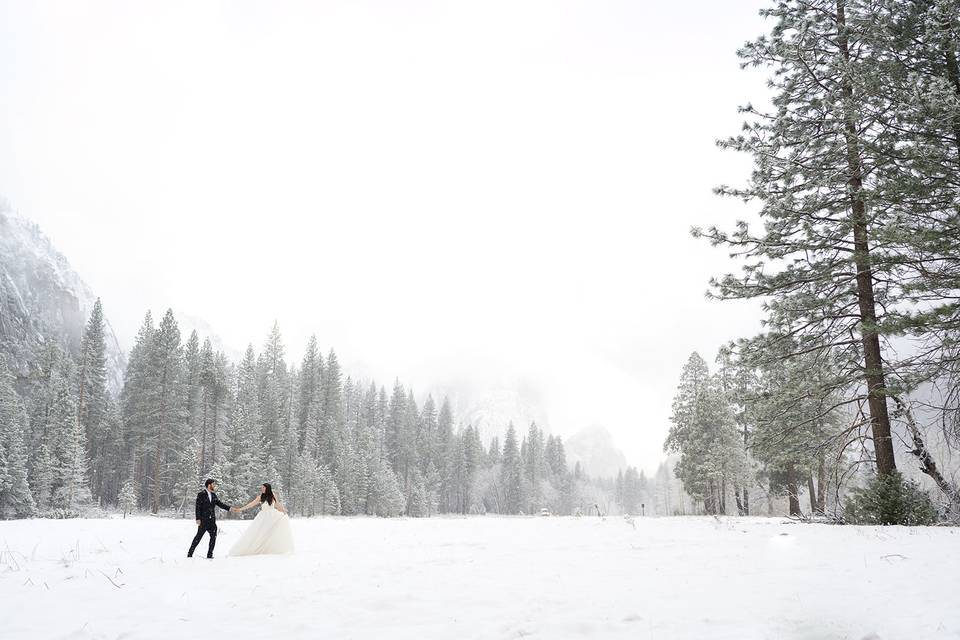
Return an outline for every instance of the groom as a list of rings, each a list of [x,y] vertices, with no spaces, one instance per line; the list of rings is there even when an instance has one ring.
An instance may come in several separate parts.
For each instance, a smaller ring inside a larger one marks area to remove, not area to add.
[[[192,556],[205,532],[209,532],[209,542],[207,558],[212,560],[214,547],[216,543],[217,530],[215,506],[235,513],[240,509],[222,503],[218,498],[215,492],[217,488],[217,481],[208,478],[205,483],[205,489],[198,493],[196,501],[196,521],[198,528],[187,555],[188,559]]]

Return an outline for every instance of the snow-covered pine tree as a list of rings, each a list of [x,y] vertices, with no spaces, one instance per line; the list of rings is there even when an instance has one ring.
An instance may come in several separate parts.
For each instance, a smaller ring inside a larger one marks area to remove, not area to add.
[[[501,484],[504,489],[504,500],[505,514],[516,514],[520,512],[523,497],[521,491],[522,473],[522,463],[518,446],[516,432],[512,421],[508,426],[504,442]]]
[[[772,490],[787,494],[790,515],[801,515],[800,490],[805,485],[809,492],[812,512],[824,513],[828,459],[835,461],[841,448],[837,440],[841,434],[839,408],[846,404],[829,386],[834,381],[830,371],[835,365],[828,351],[789,358],[764,357],[760,362],[748,363],[758,373],[749,400],[756,424],[752,437],[751,451],[762,464]],[[764,335],[753,338],[754,346],[742,350],[746,353],[773,353],[779,348],[790,350],[794,348]]]
[[[385,517],[399,516],[406,511],[406,503],[396,475],[386,460],[380,459],[373,470],[370,485],[370,495],[368,504],[369,514]]]
[[[350,515],[358,513],[360,508],[359,479],[360,462],[356,447],[356,433],[359,428],[359,397],[352,378],[348,376],[342,388],[342,405],[343,422],[337,431],[335,443],[333,473],[340,497],[341,514]]]
[[[38,510],[41,514],[51,506],[52,494],[57,472],[54,458],[46,442],[41,442],[38,447],[29,477],[32,494]]]
[[[203,369],[202,348],[197,331],[192,331],[183,347],[183,385],[184,395],[183,406],[186,414],[184,438],[193,438],[198,446],[202,447],[201,439],[203,412],[203,406],[202,375]]]
[[[405,494],[409,502],[413,472],[418,468],[419,458],[417,447],[417,432],[419,428],[420,415],[417,403],[412,389],[409,389],[405,403],[405,412],[401,429],[400,450],[398,457],[400,461],[400,469],[398,475],[402,483]]]
[[[853,388],[868,404],[878,474],[885,475],[896,471],[887,401],[898,365],[892,351],[884,349],[883,337],[900,329],[887,324],[889,312],[905,299],[902,280],[902,257],[909,252],[907,231],[896,209],[876,200],[891,186],[883,167],[898,152],[900,133],[882,122],[890,106],[882,94],[884,79],[877,66],[876,3],[856,0],[779,0],[761,13],[775,22],[771,32],[739,50],[743,64],[770,68],[773,110],[767,114],[749,105],[742,110],[750,118],[740,135],[721,142],[721,146],[752,154],[755,166],[748,186],[740,189],[721,187],[719,193],[759,202],[763,228],[757,231],[740,221],[733,232],[694,229],[694,235],[707,237],[713,244],[727,246],[745,261],[742,275],[729,274],[712,283],[714,294],[723,300],[762,297],[768,301],[768,325],[773,335],[783,336],[801,353],[831,349],[839,363],[834,386]]]
[[[76,400],[71,382],[61,377],[56,410],[51,415],[52,419],[48,425],[49,433],[57,433],[53,450],[54,478],[51,505],[65,515],[78,515],[91,504],[92,498],[89,488],[88,478],[89,468],[85,438],[85,429],[76,419]]]
[[[145,505],[148,489],[148,445],[153,435],[153,400],[155,392],[151,368],[156,331],[151,312],[147,311],[129,355],[120,401],[124,440],[124,458],[129,466],[128,476],[138,483],[137,492],[141,505]]]
[[[416,436],[416,447],[419,459],[419,469],[422,476],[426,477],[428,469],[436,458],[438,422],[437,409],[432,395],[428,395],[420,414]]]
[[[332,472],[330,468],[320,463],[318,467],[317,483],[315,489],[319,505],[319,513],[325,515],[335,515],[340,513],[340,498],[339,491]]]
[[[285,350],[278,324],[275,322],[257,361],[257,373],[261,428],[264,444],[269,454],[275,460],[282,460],[285,456],[283,448],[285,425],[287,417],[287,396],[288,372],[284,357]]]
[[[171,309],[167,309],[155,335],[149,363],[152,387],[150,403],[153,431],[149,454],[150,458],[149,492],[150,508],[153,513],[171,504],[176,467],[180,459],[180,452],[185,443],[182,439],[187,432],[187,415],[184,404],[185,398],[184,388],[185,374],[180,331]]]
[[[525,509],[527,513],[535,513],[545,506],[544,488],[543,484],[546,478],[545,443],[543,433],[532,421],[522,447],[524,462],[524,476],[528,489],[526,493],[526,504]]]
[[[248,345],[243,359],[238,367],[236,385],[236,395],[225,444],[226,452],[223,468],[222,489],[226,503],[238,503],[250,497],[265,480],[265,450],[260,428],[256,359],[252,345]]]
[[[878,169],[890,186],[874,195],[877,205],[895,211],[897,224],[884,229],[884,243],[890,235],[895,246],[906,246],[905,255],[900,256],[900,281],[910,304],[896,306],[892,311],[901,315],[898,325],[918,340],[908,372],[898,375],[899,394],[894,396],[896,415],[904,423],[910,443],[908,450],[919,463],[919,469],[935,482],[953,513],[960,513],[960,491],[949,475],[942,473],[911,412],[907,394],[918,389],[917,396],[928,395],[917,387],[931,383],[944,390],[943,399],[927,409],[939,413],[928,421],[944,425],[944,433],[952,447],[960,444],[960,308],[955,301],[960,285],[960,213],[960,65],[960,3],[956,0],[929,0],[907,3],[885,0],[874,6],[871,13],[876,41],[871,61],[884,81],[877,86],[888,106],[881,124],[895,132],[896,144]],[[897,481],[879,482],[877,486],[895,486]]]
[[[191,507],[192,499],[196,494],[198,487],[202,486],[201,467],[201,444],[194,436],[189,436],[179,449],[177,453],[178,457],[173,467],[172,496],[172,505],[178,513],[191,517],[192,512]]]
[[[136,491],[137,484],[132,479],[128,479],[123,485],[119,493],[118,500],[119,505],[123,513],[123,517],[126,518],[127,514],[132,513],[136,510],[138,503],[138,497]]]
[[[22,401],[15,389],[15,381],[7,366],[4,358],[0,356],[0,519],[27,517],[36,515],[36,508],[28,480],[28,463],[26,447],[26,437],[28,422],[26,410]]]
[[[288,487],[292,512],[306,516],[313,516],[319,514],[319,504],[320,482],[319,471],[316,461],[313,457],[310,447],[305,447],[298,457],[294,474]]]
[[[735,484],[733,488],[738,515],[750,515],[750,484],[756,476],[755,461],[750,453],[751,434],[756,422],[754,392],[758,385],[758,373],[756,367],[743,358],[737,358],[733,345],[724,345],[718,352],[716,361],[719,366],[718,377],[722,391],[725,395],[731,409],[743,449],[742,458],[745,466],[742,486]]]
[[[307,427],[311,411],[316,411],[315,404],[320,389],[323,367],[323,361],[318,348],[315,335],[310,335],[300,369],[299,381],[299,402],[298,425],[299,448],[302,452],[305,445],[307,434]],[[323,416],[315,416],[314,420],[319,420]]]
[[[448,513],[455,510],[454,501],[455,490],[453,473],[454,467],[455,441],[453,430],[453,415],[449,399],[444,397],[437,419],[437,440],[435,465],[440,476],[440,487],[439,508],[442,513]]]
[[[209,469],[213,463],[213,442],[216,438],[217,413],[222,409],[220,400],[223,392],[220,383],[223,376],[218,374],[212,345],[208,337],[204,341],[199,353],[199,371],[198,375],[199,393],[199,415],[196,421],[195,433],[200,445],[200,468],[204,470]]]
[[[427,490],[423,475],[420,472],[416,467],[411,473],[410,477],[407,502],[407,515],[414,517],[426,517],[430,515],[431,511]]]
[[[359,513],[369,513],[369,500],[373,470],[380,459],[380,446],[378,433],[377,400],[378,393],[376,384],[372,382],[360,398],[358,389],[358,395],[360,399],[356,410],[357,414],[354,420],[356,427],[354,441],[357,457],[356,481],[357,509]]]
[[[732,412],[716,378],[710,375],[706,362],[697,353],[693,353],[684,366],[679,387],[673,403],[672,424],[664,446],[666,451],[680,454],[680,459],[675,468],[675,473],[681,480],[686,491],[703,503],[705,512],[709,514],[726,513],[726,489],[736,483],[742,470],[742,450],[739,445]]]
[[[91,491],[98,500],[110,497],[105,495],[109,477],[112,471],[107,465],[106,451],[110,444],[108,440],[108,426],[106,422],[109,409],[109,401],[106,383],[107,379],[105,325],[100,298],[97,298],[82,336],[77,367],[77,419],[84,429],[90,463],[91,476],[90,481]]]
[[[293,477],[296,471],[297,459],[300,453],[300,439],[298,431],[299,401],[299,373],[295,369],[291,369],[284,392],[286,399],[286,414],[284,418],[282,441],[282,458],[278,461],[280,477],[288,491],[293,484]]]
[[[407,411],[406,406],[407,395],[402,385],[396,379],[390,399],[385,428],[385,454],[393,470],[398,476],[402,476],[403,470],[403,464],[402,457],[405,419]]]
[[[343,419],[342,374],[335,352],[331,349],[328,355],[321,377],[321,396],[323,412],[319,441],[320,451],[319,462],[329,469],[333,469],[336,463],[335,459],[338,440],[342,437]]]

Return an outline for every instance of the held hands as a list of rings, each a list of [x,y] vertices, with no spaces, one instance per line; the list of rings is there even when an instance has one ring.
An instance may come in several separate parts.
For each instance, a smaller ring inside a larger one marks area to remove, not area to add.
[[[231,512],[237,513],[242,511],[242,509],[238,507],[234,506],[233,505],[230,509],[230,513]]]

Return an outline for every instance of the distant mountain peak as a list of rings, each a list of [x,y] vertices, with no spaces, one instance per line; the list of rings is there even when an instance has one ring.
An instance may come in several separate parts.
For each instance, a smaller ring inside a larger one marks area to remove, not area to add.
[[[22,380],[29,374],[29,363],[37,361],[40,350],[48,340],[55,340],[71,353],[77,356],[84,328],[97,298],[92,290],[71,267],[65,256],[59,252],[35,223],[11,212],[7,206],[0,202],[0,353],[4,354],[15,375]],[[108,384],[112,393],[118,393],[122,385],[125,357],[109,321],[105,319],[107,356]],[[110,304],[104,302],[107,313]]]
[[[603,425],[591,425],[579,431],[564,441],[566,455],[570,465],[580,462],[581,466],[586,474],[597,477],[615,477],[620,469],[625,469],[628,465],[627,459],[621,450],[617,447],[611,434]]]

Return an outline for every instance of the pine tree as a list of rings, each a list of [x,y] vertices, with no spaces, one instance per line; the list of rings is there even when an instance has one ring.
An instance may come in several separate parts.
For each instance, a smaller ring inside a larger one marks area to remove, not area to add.
[[[726,489],[730,484],[741,484],[740,475],[742,471],[741,454],[731,410],[716,378],[710,375],[706,362],[697,353],[693,353],[684,366],[678,391],[673,403],[672,425],[664,446],[665,450],[681,454],[675,469],[677,477],[681,479],[687,492],[704,503],[704,508],[707,514],[725,513]]]
[[[358,429],[358,400],[352,379],[348,377],[344,385],[342,396],[344,403],[342,424],[338,425],[335,434],[333,472],[339,495],[341,514],[350,515],[358,513],[360,506],[360,497],[358,492],[360,460],[356,447],[355,434]]]
[[[51,427],[58,430],[54,455],[54,471],[55,477],[52,500],[53,505],[69,514],[76,514],[89,505],[92,499],[89,488],[88,480],[89,466],[87,458],[84,427],[76,420],[76,405],[72,390],[64,384],[60,400],[62,410],[61,414]]]
[[[331,470],[326,465],[320,464],[318,468],[318,485],[317,485],[319,497],[320,513],[327,515],[335,515],[341,513],[341,507],[339,491]]]
[[[385,517],[398,516],[406,511],[406,503],[396,475],[385,460],[380,460],[374,468],[370,484],[369,514]]]
[[[219,366],[209,339],[205,339],[198,357],[200,362],[198,375],[200,412],[197,421],[196,436],[200,443],[200,469],[208,469],[212,466],[215,456],[215,442],[217,438],[219,415],[223,411],[222,400],[225,395],[224,382],[225,375]]]
[[[4,359],[0,356],[0,519],[35,516],[36,507],[28,481],[28,463],[26,449],[27,413],[22,401],[14,388],[15,381],[6,364]]]
[[[238,369],[236,387],[236,397],[229,425],[226,446],[226,460],[223,473],[223,482],[225,486],[225,495],[232,501],[241,501],[265,481],[265,453],[261,431],[257,381],[256,358],[251,344],[247,349]]]
[[[145,499],[148,489],[148,444],[153,434],[153,409],[152,402],[155,392],[155,388],[151,369],[156,331],[151,314],[148,310],[129,355],[121,397],[121,409],[124,439],[124,458],[130,466],[128,476],[138,483],[137,494],[141,501]]]
[[[318,401],[322,410],[318,426],[319,462],[329,468],[334,468],[338,441],[341,437],[343,420],[342,373],[336,355],[332,349],[328,354],[321,378],[321,387]]]
[[[152,383],[156,386],[152,389],[151,408],[156,421],[156,429],[153,437],[151,457],[150,502],[151,510],[155,513],[168,504],[172,496],[173,480],[176,465],[180,458],[180,448],[183,444],[182,439],[187,430],[187,417],[184,405],[184,379],[185,375],[180,333],[172,311],[168,309],[157,330],[149,364]]]
[[[299,403],[298,426],[299,448],[302,452],[305,445],[307,434],[307,427],[311,412],[320,389],[323,366],[322,357],[319,353],[316,337],[312,335],[309,340],[300,370],[299,383]]]
[[[132,480],[127,480],[123,485],[119,495],[119,505],[123,512],[124,519],[128,514],[135,511],[138,503],[138,497],[136,491],[136,483]]]
[[[761,13],[777,21],[771,33],[744,47],[739,54],[745,65],[771,67],[774,112],[765,114],[748,105],[743,111],[750,117],[743,134],[723,142],[722,146],[751,154],[756,164],[748,187],[740,189],[720,188],[720,193],[760,202],[764,228],[758,233],[741,221],[732,233],[715,229],[694,232],[729,248],[746,261],[742,276],[728,275],[713,283],[716,295],[723,299],[766,298],[770,333],[797,347],[793,354],[833,350],[840,366],[833,386],[861,386],[868,405],[878,473],[882,476],[896,471],[887,399],[897,363],[889,350],[884,351],[883,337],[900,329],[887,324],[887,312],[903,301],[901,256],[909,253],[907,234],[895,209],[874,200],[889,187],[887,172],[873,168],[885,166],[896,153],[899,134],[881,121],[889,106],[879,90],[885,80],[878,74],[874,3],[839,0],[783,0]]]
[[[97,298],[82,337],[78,362],[77,381],[77,420],[83,427],[88,448],[87,455],[91,463],[91,487],[96,498],[103,498],[107,488],[107,478],[112,471],[106,466],[105,451],[109,447],[106,421],[109,408],[109,401],[106,384],[107,380],[105,326],[101,302]]]
[[[260,409],[261,430],[268,453],[276,460],[281,460],[285,456],[283,448],[285,422],[287,418],[286,391],[288,374],[284,356],[284,348],[278,324],[275,322],[257,362],[258,393]]]
[[[801,485],[807,484],[811,501],[811,511],[823,512],[822,502],[825,498],[826,457],[836,458],[840,447],[837,441],[839,434],[837,408],[844,403],[827,386],[833,382],[829,372],[835,367],[828,351],[814,356],[806,355],[790,358],[766,358],[752,366],[757,373],[749,400],[756,424],[752,438],[751,451],[763,465],[770,486],[778,492],[784,490],[788,498],[790,515],[802,515],[799,496]],[[773,353],[783,342],[761,336],[753,339],[754,347],[742,350],[748,353]],[[818,477],[821,486],[818,494],[813,475]]]
[[[39,446],[36,457],[32,466],[30,477],[31,490],[38,510],[42,513],[51,505],[52,493],[56,476],[56,471],[54,459],[46,443],[42,442]]]
[[[522,463],[518,447],[515,427],[510,422],[505,438],[503,450],[503,462],[501,483],[504,488],[504,498],[505,514],[516,514],[520,512],[522,496],[521,492],[522,470]]]

